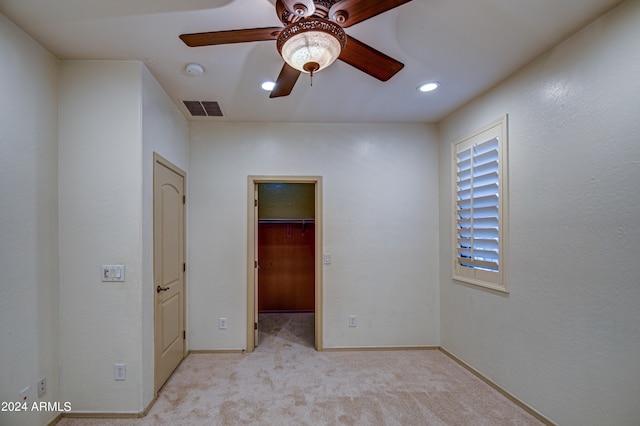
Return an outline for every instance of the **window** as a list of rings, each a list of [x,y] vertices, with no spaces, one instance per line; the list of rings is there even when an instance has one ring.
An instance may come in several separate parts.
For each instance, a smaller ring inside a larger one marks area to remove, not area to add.
[[[454,228],[453,279],[501,291],[508,292],[505,278],[506,258],[505,248],[507,221],[507,115],[470,136],[453,144],[454,182]]]

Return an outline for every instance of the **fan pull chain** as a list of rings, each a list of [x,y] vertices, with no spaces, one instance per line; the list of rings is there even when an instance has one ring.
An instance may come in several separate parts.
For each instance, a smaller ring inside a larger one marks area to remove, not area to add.
[[[312,81],[313,75],[315,71],[319,70],[320,66],[318,63],[314,62],[309,62],[305,64],[304,63],[303,69],[308,72],[309,72],[310,76],[310,85],[312,88]]]

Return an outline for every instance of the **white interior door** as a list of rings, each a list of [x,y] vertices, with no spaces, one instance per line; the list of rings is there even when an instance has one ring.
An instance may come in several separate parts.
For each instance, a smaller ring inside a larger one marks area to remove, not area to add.
[[[159,390],[184,357],[186,333],[184,324],[185,312],[185,243],[184,239],[185,219],[185,173],[156,155],[154,161],[154,260],[155,330],[155,393]]]

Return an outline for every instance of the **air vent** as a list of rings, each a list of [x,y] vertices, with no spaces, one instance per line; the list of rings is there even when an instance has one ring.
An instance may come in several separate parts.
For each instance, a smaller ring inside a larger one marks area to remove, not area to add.
[[[192,116],[197,117],[222,117],[223,115],[218,102],[212,101],[183,101],[184,104],[189,111]]]

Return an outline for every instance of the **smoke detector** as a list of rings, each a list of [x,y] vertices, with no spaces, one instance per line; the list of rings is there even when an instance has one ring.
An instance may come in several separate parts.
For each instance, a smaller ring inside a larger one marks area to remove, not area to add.
[[[203,74],[204,72],[204,68],[202,65],[194,63],[190,63],[185,66],[185,70],[188,75],[193,76],[199,76]]]

